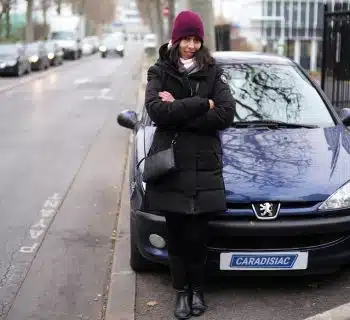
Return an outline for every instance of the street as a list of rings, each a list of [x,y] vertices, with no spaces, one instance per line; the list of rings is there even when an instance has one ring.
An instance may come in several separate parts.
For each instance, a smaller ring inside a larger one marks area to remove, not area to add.
[[[102,59],[97,55],[75,62],[69,62],[62,67],[37,75],[30,75],[22,85],[16,84],[19,79],[5,78],[0,80],[0,177],[0,206],[2,222],[0,226],[0,319],[102,319],[109,276],[109,270],[113,254],[112,250],[127,152],[129,132],[116,124],[116,116],[122,109],[135,108],[142,52],[136,44],[128,47],[125,59],[115,58]]]

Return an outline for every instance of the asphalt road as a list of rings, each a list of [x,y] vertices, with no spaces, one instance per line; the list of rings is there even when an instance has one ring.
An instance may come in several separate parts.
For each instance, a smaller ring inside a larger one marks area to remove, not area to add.
[[[103,319],[116,222],[125,168],[129,131],[117,125],[115,120],[118,113],[123,109],[136,107],[137,91],[140,79],[141,47],[135,44],[127,47],[125,59],[115,58],[102,59],[97,55],[64,65],[41,74],[36,74],[20,79],[0,79],[0,297],[0,319],[14,320],[85,319]],[[7,88],[15,84],[12,89]]]

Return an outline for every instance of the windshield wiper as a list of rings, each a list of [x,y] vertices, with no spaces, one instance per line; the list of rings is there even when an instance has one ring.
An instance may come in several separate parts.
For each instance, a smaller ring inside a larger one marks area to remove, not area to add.
[[[245,121],[233,122],[230,127],[256,127],[263,126],[281,128],[317,128],[320,126],[309,124],[288,123],[287,122],[270,120],[256,120],[252,121]]]

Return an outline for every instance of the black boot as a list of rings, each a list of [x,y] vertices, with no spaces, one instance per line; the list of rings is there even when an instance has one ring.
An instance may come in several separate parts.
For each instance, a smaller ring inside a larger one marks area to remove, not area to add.
[[[187,319],[191,318],[192,314],[191,309],[190,295],[190,291],[188,290],[184,290],[186,291],[178,291],[177,294],[175,307],[174,314],[177,319]]]
[[[174,314],[176,318],[181,319],[189,319],[191,316],[191,300],[190,302],[191,295],[189,290],[189,286],[186,265],[184,260],[182,257],[170,256],[170,268],[172,279],[173,286],[177,293]]]
[[[206,311],[207,307],[204,301],[204,296],[203,291],[205,272],[205,260],[199,263],[198,262],[189,264],[189,267],[188,265],[190,280],[192,293],[191,302],[192,316],[200,316]]]

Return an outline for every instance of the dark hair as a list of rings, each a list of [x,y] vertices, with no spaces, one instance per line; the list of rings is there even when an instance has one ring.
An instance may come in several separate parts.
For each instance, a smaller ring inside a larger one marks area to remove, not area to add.
[[[194,57],[198,66],[200,69],[206,65],[214,64],[214,60],[210,53],[209,49],[202,43],[201,48],[196,52]],[[181,40],[173,44],[169,50],[168,56],[171,63],[177,66],[180,57],[179,46]]]

